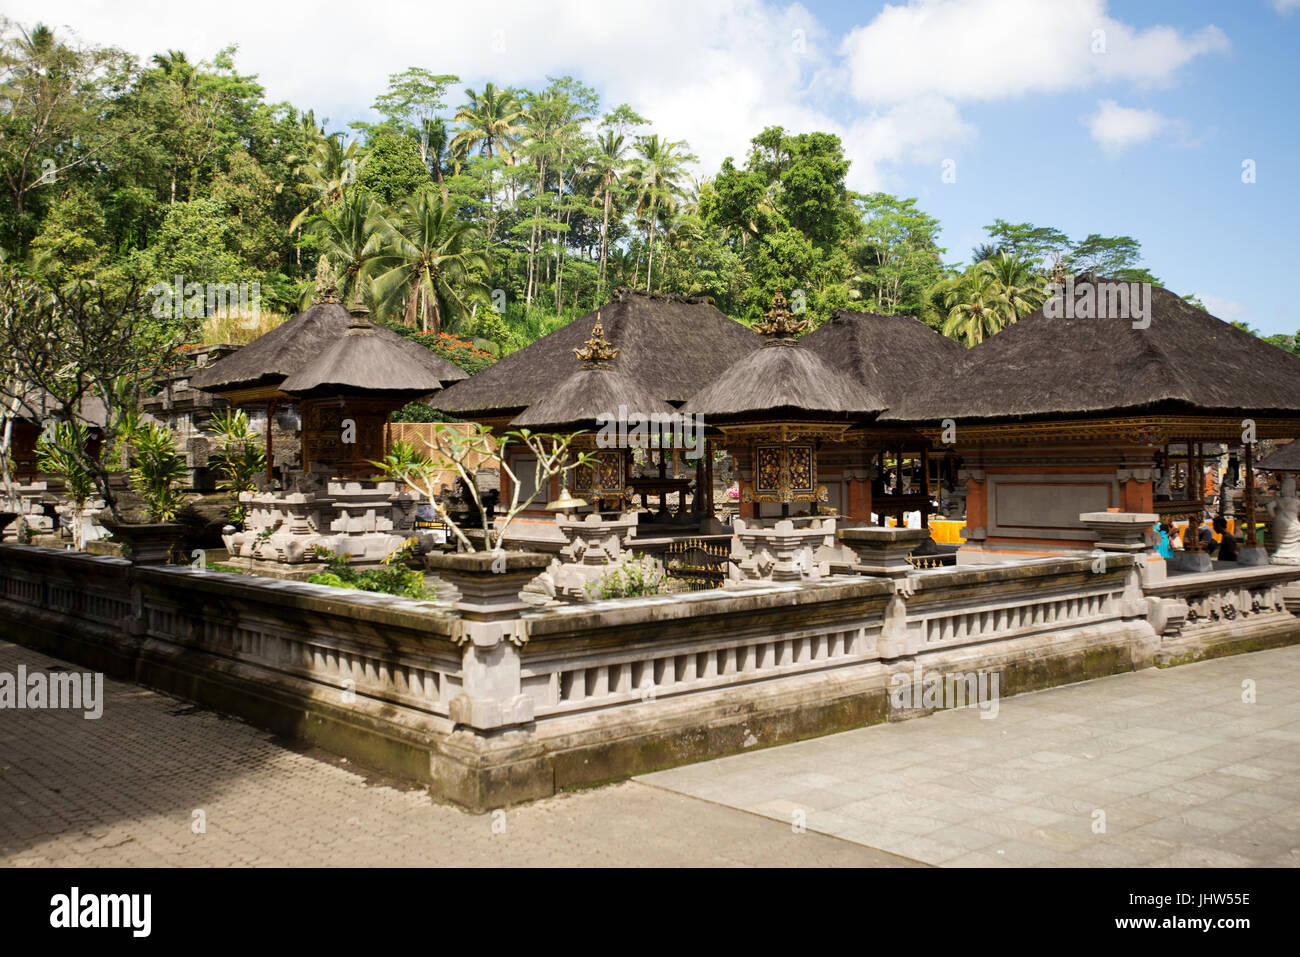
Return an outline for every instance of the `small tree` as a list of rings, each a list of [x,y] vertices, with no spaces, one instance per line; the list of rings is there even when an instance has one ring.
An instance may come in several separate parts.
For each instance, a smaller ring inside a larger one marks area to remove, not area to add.
[[[506,530],[514,519],[547,490],[551,479],[559,476],[563,484],[567,484],[567,476],[577,467],[593,464],[594,454],[581,452],[569,463],[573,442],[580,434],[535,434],[525,429],[493,437],[490,431],[475,424],[467,434],[454,424],[434,423],[432,440],[424,439],[427,451],[418,450],[408,443],[398,443],[382,462],[373,463],[389,478],[402,482],[420,492],[448,526],[466,552],[478,551],[467,534],[450,515],[438,498],[445,476],[451,473],[461,478],[481,518],[485,551],[501,551]],[[478,463],[494,457],[499,459],[501,471],[510,478],[512,493],[509,505],[503,503],[495,520],[490,519],[473,473]],[[508,465],[506,452],[510,446],[522,446],[535,456],[533,493],[522,499],[519,479]]]
[[[151,299],[137,279],[108,284],[84,280],[63,286],[46,286],[13,266],[0,263],[0,372],[0,396],[31,420],[81,424],[84,406],[96,402],[102,410],[100,424],[105,436],[119,436],[137,408],[141,388],[159,379],[164,368],[174,360],[175,349],[184,341],[184,328],[152,316]],[[87,429],[48,430],[46,440],[91,477],[96,492],[116,520],[123,521],[116,493],[110,484],[111,461],[91,453]]]
[[[130,459],[130,470],[132,485],[143,497],[147,506],[150,520],[154,522],[173,522],[184,501],[184,494],[176,485],[186,476],[186,465],[183,457],[177,452],[171,431],[161,424],[150,424],[139,428],[128,437],[132,448]]]
[[[49,436],[39,439],[36,446],[38,465],[41,471],[61,475],[65,482],[65,494],[72,503],[74,520],[72,530],[74,549],[84,550],[83,519],[87,503],[94,493],[95,489],[93,478],[77,459],[66,452],[67,448],[84,447],[88,444],[87,428],[80,423],[57,423]],[[84,433],[77,436],[66,434],[74,430]]]
[[[221,448],[210,458],[221,477],[217,487],[236,496],[236,502],[228,512],[231,522],[242,525],[247,513],[246,505],[237,498],[241,493],[255,491],[255,478],[265,470],[265,453],[243,410],[228,409],[213,416],[210,426],[221,439]]]

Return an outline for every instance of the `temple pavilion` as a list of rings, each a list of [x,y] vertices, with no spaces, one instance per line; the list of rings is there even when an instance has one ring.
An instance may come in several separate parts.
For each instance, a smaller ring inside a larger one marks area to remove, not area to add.
[[[328,478],[365,478],[375,473],[371,462],[384,456],[384,426],[393,410],[466,378],[466,373],[444,358],[386,328],[370,323],[363,305],[347,310],[327,288],[312,306],[232,354],[199,371],[190,379],[192,387],[221,396],[233,406],[246,407],[264,418],[268,480],[277,464]],[[277,453],[277,441],[290,446],[289,455]]]
[[[1199,479],[1206,446],[1214,442],[1239,449],[1245,475],[1244,515],[1237,516],[1248,545],[1254,541],[1253,445],[1258,439],[1300,437],[1300,359],[1218,319],[1164,289],[1153,288],[1145,315],[1132,319],[1130,310],[1103,310],[1102,316],[1058,318],[1045,306],[969,350],[955,365],[942,389],[915,392],[879,419],[907,426],[941,444],[946,438],[961,457],[967,492],[965,542],[958,554],[959,562],[984,562],[1075,553],[1090,547],[1096,533],[1080,518],[1081,513],[1117,511],[1199,523],[1208,507]],[[1197,480],[1171,490],[1167,476],[1177,445]],[[1209,563],[1191,534],[1179,564],[1206,571]],[[1075,285],[1091,281],[1101,290],[1126,284],[1084,276]]]

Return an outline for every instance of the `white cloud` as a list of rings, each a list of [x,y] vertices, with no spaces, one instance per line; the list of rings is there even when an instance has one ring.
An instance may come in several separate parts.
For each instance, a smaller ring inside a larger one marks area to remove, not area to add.
[[[1300,0],[1273,0],[1273,6],[1278,13],[1284,16],[1289,16],[1291,13],[1300,8]]]
[[[892,104],[931,94],[959,101],[991,100],[1033,93],[1050,93],[1085,88],[1095,83],[1120,80],[1143,85],[1167,85],[1178,69],[1201,54],[1226,51],[1229,42],[1221,30],[1211,25],[1191,35],[1163,25],[1140,30],[1109,17],[1104,0],[914,0],[906,6],[888,6],[871,22],[850,32],[840,47],[849,61],[851,93],[867,104]]]
[[[656,122],[656,132],[687,141],[708,173],[727,155],[744,156],[751,137],[771,123],[795,132],[818,129],[841,134],[851,161],[850,184],[855,189],[882,188],[900,163],[941,163],[977,135],[958,109],[962,102],[1069,89],[1114,79],[1141,85],[1167,83],[1177,68],[1206,52],[1225,48],[1227,39],[1213,26],[1189,35],[1167,27],[1134,28],[1108,17],[1103,0],[918,0],[906,6],[890,6],[839,43],[803,5],[760,0],[658,0],[652,3],[609,3],[602,0],[478,0],[470,5],[441,0],[391,0],[359,15],[355,2],[324,0],[311,4],[139,0],[129,5],[90,0],[6,0],[6,14],[19,21],[69,25],[87,42],[118,45],[143,57],[175,47],[203,59],[227,43],[238,42],[240,71],[258,74],[271,100],[286,100],[330,118],[335,129],[362,115],[392,74],[414,64],[463,78],[448,103],[461,102],[461,86],[480,88],[484,82],[538,86],[548,76],[571,74],[598,89],[608,108],[625,101]],[[1107,30],[1107,54],[1089,52],[1094,28]],[[865,115],[844,109],[846,93],[866,104]]]
[[[1171,125],[1171,121],[1155,110],[1124,107],[1111,100],[1099,100],[1097,112],[1084,119],[1092,137],[1108,155],[1115,156],[1131,146],[1148,141]]]
[[[1239,302],[1211,294],[1196,293],[1198,297],[1204,305],[1209,313],[1226,321],[1233,321],[1240,320],[1245,312],[1245,306]]]

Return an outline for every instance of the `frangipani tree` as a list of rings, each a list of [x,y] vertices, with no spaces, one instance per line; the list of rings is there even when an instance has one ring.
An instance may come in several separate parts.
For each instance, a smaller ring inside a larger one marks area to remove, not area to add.
[[[590,452],[575,453],[571,444],[582,432],[566,435],[533,433],[525,429],[493,436],[490,431],[474,424],[468,433],[452,423],[434,423],[433,438],[423,440],[426,449],[422,451],[407,443],[400,443],[380,462],[373,463],[388,477],[414,488],[426,498],[466,552],[478,551],[464,529],[453,519],[438,498],[447,474],[454,474],[462,480],[478,511],[482,525],[484,551],[495,552],[501,551],[507,528],[516,517],[547,491],[552,479],[558,476],[566,487],[568,474],[579,467],[592,464],[595,456]],[[512,491],[510,502],[498,505],[495,519],[490,519],[474,477],[478,464],[495,456],[499,461],[501,471],[509,478]],[[532,494],[522,497],[520,480],[508,463],[506,451],[511,446],[522,446],[534,455]]]

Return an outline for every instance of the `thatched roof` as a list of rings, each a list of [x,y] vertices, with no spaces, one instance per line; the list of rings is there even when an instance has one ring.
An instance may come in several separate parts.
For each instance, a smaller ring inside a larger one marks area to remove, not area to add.
[[[725,370],[730,364],[762,344],[758,334],[729,318],[705,301],[621,290],[599,310],[608,340],[619,349],[618,369],[641,384],[660,401],[680,403]],[[573,350],[582,346],[591,332],[597,314],[594,310],[439,394],[432,403],[436,408],[469,418],[506,414],[513,415],[548,396],[573,372]]]
[[[450,364],[423,347],[399,336],[385,337],[378,334],[380,328],[362,318],[355,318],[344,334],[282,382],[280,390],[292,395],[357,393],[362,392],[405,393],[415,396],[426,395],[442,388],[442,380],[421,353],[429,355],[446,365]]]
[[[1268,471],[1300,472],[1300,441],[1292,441],[1278,448],[1278,449],[1255,464],[1256,469]]]
[[[616,421],[621,415],[620,405],[628,414],[637,413],[648,416],[655,413],[672,414],[674,408],[657,398],[641,383],[617,369],[607,367],[579,368],[550,390],[546,396],[530,406],[510,423],[511,427],[520,428],[561,430],[579,428],[591,428],[599,415],[604,414]]]
[[[966,353],[966,349],[953,340],[941,335],[919,320],[906,315],[887,315],[836,309],[827,323],[798,340],[802,347],[817,354],[830,365],[881,395],[889,408],[897,408],[906,397],[943,388],[951,369]]]
[[[801,346],[797,340],[773,337],[761,348],[740,359],[714,381],[688,400],[682,411],[701,414],[708,419],[804,417],[825,415],[840,417],[877,413],[886,407],[883,398],[847,375],[837,370],[815,353]]]
[[[298,372],[338,344],[347,331],[352,318],[347,309],[337,302],[319,302],[228,356],[195,374],[190,381],[191,387],[212,392],[278,384]],[[404,366],[420,366],[443,386],[466,378],[465,372],[428,349],[381,326],[372,326],[374,342],[355,358],[339,357],[340,366],[326,373],[331,376],[345,375],[351,381],[364,383],[364,388],[382,391],[389,386],[391,366],[370,362],[381,343],[386,354],[407,356]]]
[[[1295,414],[1300,408],[1300,359],[1216,318],[1162,288],[1152,288],[1147,328],[1135,328],[1131,318],[1052,318],[1041,308],[968,351],[936,390],[920,390],[880,417],[884,420],[908,422],[937,421],[946,418],[976,420],[1128,412]]]

